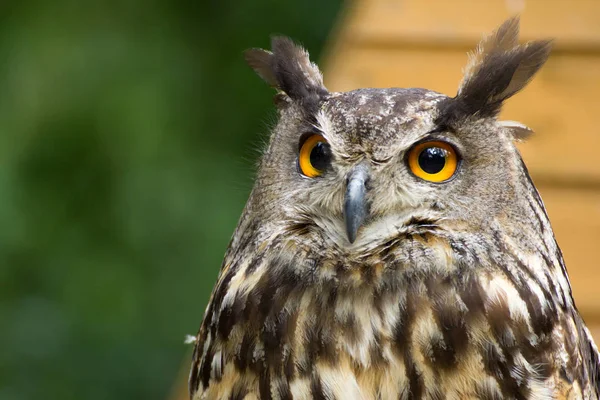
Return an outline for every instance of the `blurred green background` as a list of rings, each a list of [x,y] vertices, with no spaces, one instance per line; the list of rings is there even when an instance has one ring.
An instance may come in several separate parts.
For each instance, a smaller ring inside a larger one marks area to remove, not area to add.
[[[275,115],[271,100],[273,93],[242,61],[243,48],[268,47],[270,33],[285,33],[302,42],[317,59],[339,11],[341,0],[292,2],[262,0],[248,1],[183,1],[151,0],[90,2],[56,1],[1,2],[0,16],[0,400],[47,399],[166,399],[183,363],[188,363],[190,348],[182,343],[185,335],[196,333],[228,242],[251,187],[255,163]]]

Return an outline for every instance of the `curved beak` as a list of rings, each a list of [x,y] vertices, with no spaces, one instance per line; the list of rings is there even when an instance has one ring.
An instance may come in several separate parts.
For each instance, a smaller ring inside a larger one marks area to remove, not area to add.
[[[351,171],[347,179],[347,184],[344,203],[344,217],[347,236],[351,244],[355,241],[358,230],[362,225],[368,213],[368,207],[366,201],[367,184],[369,179],[369,175],[367,166],[363,164],[359,164]]]

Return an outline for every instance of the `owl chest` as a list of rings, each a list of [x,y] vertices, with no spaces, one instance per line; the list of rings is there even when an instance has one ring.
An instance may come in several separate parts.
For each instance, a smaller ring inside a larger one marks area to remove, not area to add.
[[[429,278],[385,286],[371,286],[367,289],[335,287],[289,287],[283,285],[271,291],[245,292],[232,300],[225,298],[207,321],[198,372],[203,382],[205,398],[245,398],[241,394],[255,394],[257,398],[398,399],[422,398],[441,399],[490,398],[529,397],[533,390],[529,381],[541,387],[553,375],[551,359],[544,358],[548,348],[549,335],[533,344],[527,324],[510,320],[510,304],[498,305],[497,309],[486,307],[487,298],[478,280],[463,279],[460,284],[451,280]]]
[[[294,300],[294,305],[286,304],[276,313],[268,313],[263,317],[257,308],[248,320],[239,323],[231,329],[227,340],[218,339],[209,344],[203,365],[211,370],[205,398],[224,398],[235,393],[253,394],[262,399],[279,398],[307,399],[314,398],[339,399],[378,399],[419,398],[446,393],[439,383],[440,367],[455,368],[460,364],[456,356],[458,341],[465,340],[456,331],[453,339],[439,329],[435,310],[429,302],[417,301],[417,297],[384,295],[380,298],[359,293],[348,293],[336,295],[307,291]],[[464,398],[465,392],[457,379],[454,385],[457,399]],[[466,371],[474,380],[476,371]],[[272,298],[273,307],[278,302]]]

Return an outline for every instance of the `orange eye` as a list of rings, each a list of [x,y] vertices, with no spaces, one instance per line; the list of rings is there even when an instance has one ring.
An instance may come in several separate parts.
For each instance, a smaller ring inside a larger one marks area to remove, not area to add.
[[[458,163],[458,157],[455,149],[448,143],[440,141],[428,141],[416,145],[410,149],[408,156],[408,165],[412,173],[416,176],[424,180],[437,183],[446,181],[454,175],[457,169]]]
[[[315,134],[311,136],[303,143],[299,154],[298,161],[301,172],[306,176],[312,178],[320,176],[329,164],[331,160],[331,152],[330,147],[324,137],[318,134]]]

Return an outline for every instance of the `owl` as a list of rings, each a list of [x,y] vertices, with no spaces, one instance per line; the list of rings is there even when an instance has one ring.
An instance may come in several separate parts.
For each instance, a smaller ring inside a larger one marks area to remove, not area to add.
[[[286,37],[273,38],[271,51],[250,49],[245,59],[261,78],[277,90],[275,101],[279,117],[259,166],[255,184],[228,249],[196,340],[189,380],[190,398],[195,399],[598,399],[600,392],[599,352],[575,306],[565,265],[543,203],[514,144],[531,133],[523,124],[497,120],[503,102],[523,88],[548,59],[551,41],[518,42],[519,20],[515,16],[482,40],[470,57],[455,97],[424,89],[360,89],[343,93],[329,92],[323,84],[322,75],[305,50]]]

